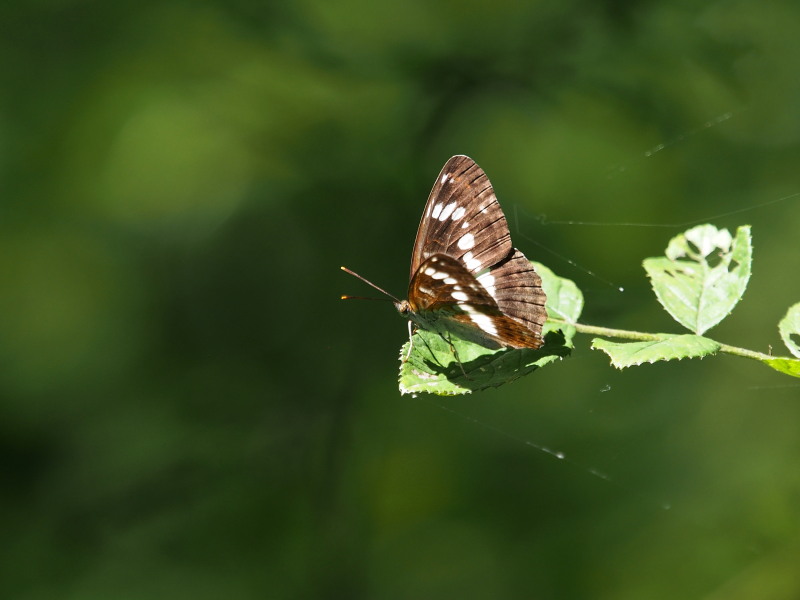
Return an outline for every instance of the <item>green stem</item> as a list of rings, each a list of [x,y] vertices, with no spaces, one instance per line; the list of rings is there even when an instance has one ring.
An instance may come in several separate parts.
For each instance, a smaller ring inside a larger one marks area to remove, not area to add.
[[[555,323],[574,326],[579,333],[590,334],[639,341],[659,341],[667,339],[674,334],[654,333],[650,333],[609,328],[578,323],[569,323],[563,319],[548,319]],[[720,343],[720,351],[726,353],[747,358],[759,360],[766,360],[773,359],[778,357],[742,348]]]
[[[757,360],[768,360],[781,357],[770,355],[755,351],[720,343],[720,351],[722,352],[747,358],[751,358]]]

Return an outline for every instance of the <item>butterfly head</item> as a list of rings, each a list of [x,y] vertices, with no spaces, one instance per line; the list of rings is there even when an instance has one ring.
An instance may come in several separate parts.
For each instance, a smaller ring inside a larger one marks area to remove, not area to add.
[[[411,308],[407,300],[394,300],[394,305],[400,315],[405,318],[409,318],[411,312]]]

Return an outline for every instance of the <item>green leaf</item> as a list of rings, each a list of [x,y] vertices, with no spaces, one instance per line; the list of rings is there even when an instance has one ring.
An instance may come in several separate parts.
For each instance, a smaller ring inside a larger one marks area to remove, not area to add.
[[[402,346],[399,387],[402,394],[413,394],[423,392],[441,395],[457,395],[499,386],[524,376],[545,365],[569,354],[575,332],[574,326],[554,323],[547,321],[543,329],[545,345],[538,350],[524,349],[490,349],[452,336],[452,346],[438,334],[418,329],[410,341]],[[583,306],[583,296],[574,282],[559,277],[542,264],[533,262],[534,267],[542,279],[542,285],[546,295],[548,315],[572,322],[577,321]],[[453,352],[453,348],[457,352],[458,360]],[[412,350],[409,355],[409,342]]]
[[[763,359],[761,362],[780,372],[796,377],[800,377],[800,360],[785,358],[781,358],[777,358]]]
[[[542,286],[547,297],[546,304],[548,318],[557,318],[572,323],[577,322],[582,310],[584,301],[582,293],[573,281],[558,276],[547,267],[535,261],[531,261],[542,280]],[[576,332],[574,325],[568,324],[559,324],[547,321],[543,329],[544,336],[551,331],[561,330],[565,337],[565,344],[571,348],[573,345],[572,341]]]
[[[681,335],[661,334],[664,338],[653,341],[615,343],[596,337],[592,342],[592,349],[600,349],[610,357],[612,365],[619,369],[636,365],[640,365],[645,362],[651,363],[669,360],[701,357],[715,353],[720,349],[720,345],[713,340],[701,336],[685,334]]]
[[[705,224],[693,228],[673,238],[668,245],[665,257],[647,258],[643,263],[659,302],[675,320],[699,335],[716,325],[731,312],[745,291],[751,272],[752,246],[749,226],[740,226],[733,238],[727,230]]]
[[[402,394],[413,394],[424,392],[447,396],[463,394],[498,386],[528,374],[543,366],[569,354],[562,333],[552,332],[545,337],[545,345],[539,349],[507,349],[493,350],[453,337],[451,341],[460,361],[456,360],[451,347],[439,334],[419,329],[402,348],[399,386]],[[413,349],[407,360],[402,361],[408,352],[408,344],[413,343]]]
[[[793,356],[800,358],[800,345],[797,343],[800,342],[800,302],[790,307],[783,319],[779,323],[779,331],[782,339]]]

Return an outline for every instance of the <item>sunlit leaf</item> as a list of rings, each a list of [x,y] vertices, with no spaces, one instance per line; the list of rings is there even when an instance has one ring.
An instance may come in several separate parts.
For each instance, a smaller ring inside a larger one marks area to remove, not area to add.
[[[399,386],[402,394],[411,394],[423,392],[441,395],[457,395],[499,386],[524,376],[545,365],[569,354],[569,348],[565,347],[563,335],[555,331],[546,336],[544,346],[538,350],[524,349],[509,349],[493,350],[453,337],[452,342],[459,360],[455,358],[452,347],[438,334],[419,329],[412,337],[413,349],[407,360],[402,361],[408,351],[408,342],[402,347]]]
[[[750,230],[749,226],[738,227],[735,238],[726,230],[706,224],[695,227],[671,240],[666,251],[666,257],[646,258],[643,264],[659,301],[674,319],[695,333],[701,334],[717,324],[730,313],[744,293],[750,276],[752,252]]]
[[[800,377],[800,360],[785,358],[772,358],[768,359],[763,359],[761,362],[780,372],[796,377]]]
[[[627,367],[660,361],[702,357],[717,352],[721,346],[713,340],[697,335],[683,334],[685,335],[665,335],[663,339],[655,341],[629,342],[618,343],[599,338],[595,338],[592,342],[592,348],[601,350],[609,356],[614,367],[621,369]]]
[[[779,323],[779,331],[782,339],[793,356],[800,358],[800,302],[790,307],[783,319]]]

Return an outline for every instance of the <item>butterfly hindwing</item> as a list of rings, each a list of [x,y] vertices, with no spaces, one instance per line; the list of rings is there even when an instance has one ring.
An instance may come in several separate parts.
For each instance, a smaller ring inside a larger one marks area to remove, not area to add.
[[[443,254],[435,254],[426,260],[420,267],[412,278],[409,287],[409,304],[413,312],[434,311],[466,302],[472,305],[478,305],[492,307],[498,310],[497,304],[491,295],[463,265],[455,259]]]
[[[502,313],[523,326],[527,333],[521,336],[525,339],[522,347],[538,347],[542,344],[541,336],[542,328],[547,317],[545,308],[546,296],[542,288],[541,278],[535,271],[529,260],[518,249],[513,249],[511,257],[495,265],[486,272],[478,275],[477,281],[483,285],[493,298]]]
[[[497,279],[487,277],[477,278],[456,259],[442,254],[435,254],[422,263],[410,282],[408,303],[411,311],[409,316],[422,328],[445,334],[452,333],[461,338],[489,347],[538,348],[541,344],[541,323],[511,316],[517,311],[527,314],[531,306],[543,310],[544,298],[537,275],[522,254],[517,251],[512,259],[500,265]],[[503,309],[498,300],[508,308]],[[484,282],[492,282],[488,288]],[[531,279],[531,272],[536,280]]]

